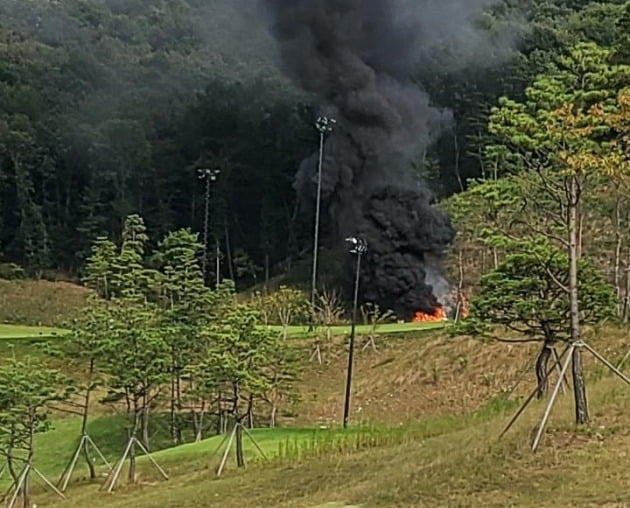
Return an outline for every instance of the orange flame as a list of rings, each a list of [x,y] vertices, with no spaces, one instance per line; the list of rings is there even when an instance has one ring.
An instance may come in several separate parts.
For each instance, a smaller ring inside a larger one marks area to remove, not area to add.
[[[446,311],[443,307],[440,306],[431,314],[426,313],[418,311],[415,315],[413,322],[419,323],[424,322],[436,322],[445,321],[448,319]]]

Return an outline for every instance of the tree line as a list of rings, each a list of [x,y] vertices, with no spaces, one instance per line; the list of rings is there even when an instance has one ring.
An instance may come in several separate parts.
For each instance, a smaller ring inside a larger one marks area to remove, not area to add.
[[[245,286],[285,271],[308,252],[312,228],[310,218],[300,216],[292,183],[299,162],[318,148],[314,122],[318,105],[293,90],[270,61],[242,50],[237,41],[221,32],[221,20],[231,24],[239,16],[225,11],[225,2],[139,0],[132,2],[70,0],[62,2],[9,2],[0,6],[0,249],[4,260],[22,264],[30,274],[47,275],[48,269],[79,273],[96,237],[118,235],[127,216],[136,212],[145,218],[151,239],[163,238],[169,231],[187,227],[200,232],[203,223],[204,187],[195,174],[198,168],[213,167],[223,171],[212,191],[210,211],[212,244],[218,243],[222,274]],[[521,97],[541,69],[579,40],[621,45],[627,35],[622,21],[623,1],[499,0],[479,21],[479,29],[493,31],[509,22],[521,36],[511,58],[496,62],[493,67],[455,71],[436,65],[415,71],[413,78],[440,105],[452,109],[456,122],[416,166],[441,197],[466,189],[469,179],[497,174],[496,160],[486,158],[485,149],[492,138],[488,120],[499,96]],[[335,247],[325,216],[322,233],[324,246]],[[250,32],[254,36],[257,23],[253,21]]]

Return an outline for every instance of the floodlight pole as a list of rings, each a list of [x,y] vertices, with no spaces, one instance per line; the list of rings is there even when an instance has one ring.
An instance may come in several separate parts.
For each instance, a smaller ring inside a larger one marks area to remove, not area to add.
[[[320,134],[319,158],[318,165],[318,177],[316,199],[315,226],[314,235],[313,260],[312,271],[311,298],[311,311],[313,312],[315,306],[315,302],[317,275],[319,236],[320,223],[322,175],[323,165],[324,145],[325,135],[333,130],[332,125],[336,123],[335,119],[324,117],[319,117],[316,122],[316,127]],[[309,328],[312,328],[313,324],[311,321]]]
[[[355,334],[358,300],[358,296],[360,277],[360,272],[362,255],[367,252],[367,242],[361,239],[351,237],[345,240],[353,244],[353,246],[350,252],[357,255],[356,269],[354,291],[353,307],[350,338],[349,346],[347,372],[344,403],[343,422],[343,429],[347,428],[349,419],[351,391],[352,376],[353,370],[353,361],[355,342]]]
[[[204,219],[203,242],[202,274],[203,272],[204,282],[206,279],[208,252],[208,241],[209,219],[210,190],[211,182],[215,181],[220,173],[219,169],[202,168],[197,170],[199,179],[201,180],[205,180],[206,184],[205,189],[205,208]],[[217,240],[217,251],[219,250]],[[217,269],[217,280],[219,278]]]

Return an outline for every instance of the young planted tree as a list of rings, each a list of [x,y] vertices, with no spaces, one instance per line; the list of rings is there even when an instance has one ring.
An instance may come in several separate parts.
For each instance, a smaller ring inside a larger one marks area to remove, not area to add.
[[[170,352],[169,370],[170,376],[170,420],[171,434],[174,444],[182,444],[182,422],[180,416],[182,408],[182,376],[186,366],[193,364],[197,357],[203,354],[204,341],[200,338],[202,331],[209,321],[210,317],[209,312],[212,298],[211,293],[204,283],[204,279],[198,259],[203,246],[198,242],[197,235],[188,230],[181,230],[169,234],[159,245],[157,255],[161,270],[160,289],[162,313],[160,319],[160,326]]]
[[[264,326],[269,326],[274,318],[275,310],[273,297],[267,293],[256,291],[253,296],[250,303],[257,311]]]
[[[523,196],[528,205],[539,209],[538,220],[524,223],[531,234],[543,234],[565,249],[569,260],[567,280],[561,287],[569,295],[571,342],[578,345],[581,339],[581,319],[578,272],[581,255],[581,239],[580,230],[583,218],[583,197],[594,186],[593,177],[601,173],[598,156],[602,148],[601,137],[605,130],[595,112],[601,103],[613,107],[619,88],[630,81],[630,67],[611,63],[611,51],[592,44],[579,44],[557,60],[526,92],[526,100],[522,103],[504,98],[493,111],[489,130],[500,139],[500,145],[488,148],[494,153],[501,153],[505,171],[527,172],[532,186]],[[574,388],[576,423],[585,424],[589,419],[580,347],[573,349],[572,369]]]
[[[469,329],[504,342],[540,342],[542,346],[536,361],[537,393],[539,398],[545,394],[548,384],[549,361],[556,363],[554,344],[570,341],[571,303],[569,295],[561,286],[568,284],[569,270],[569,258],[567,254],[554,247],[544,239],[522,243],[518,248],[518,253],[508,255],[497,269],[481,278],[479,292],[471,301],[471,320],[466,324]],[[603,280],[591,263],[581,259],[578,265],[578,285],[582,323],[592,325],[597,324],[614,314],[616,301],[612,287]],[[516,333],[516,337],[502,336]],[[499,336],[494,330],[499,326]]]
[[[152,405],[158,396],[162,385],[169,380],[170,348],[163,335],[156,307],[126,298],[113,300],[108,310],[109,329],[102,348],[104,371],[107,377],[108,396],[105,400],[111,403],[123,402],[128,419],[128,431],[129,482],[135,481],[135,444],[140,433],[145,449],[150,449],[149,422]]]
[[[112,273],[111,277],[110,292],[110,297],[121,297],[146,300],[149,292],[155,287],[156,272],[146,269],[144,258],[148,237],[143,219],[137,215],[131,215],[126,218],[124,225],[120,250],[112,262],[111,269]],[[102,247],[106,252],[109,247]]]
[[[305,316],[308,308],[308,302],[301,291],[283,286],[281,286],[278,291],[270,295],[275,316],[282,327],[282,334],[284,339],[287,339],[288,328],[293,322]]]
[[[114,265],[117,254],[115,244],[107,238],[99,237],[92,246],[90,255],[87,260],[84,272],[83,282],[88,287],[92,289],[102,298],[107,300],[116,295],[112,294],[113,275]]]
[[[236,453],[238,467],[244,466],[243,445],[243,421],[250,409],[253,399],[262,398],[270,387],[267,373],[278,351],[282,346],[278,332],[259,326],[259,314],[248,305],[233,302],[226,310],[221,320],[210,329],[211,346],[206,363],[206,368],[216,373],[218,382],[229,389],[232,403],[230,412],[235,424]]]
[[[269,364],[263,370],[263,374],[266,379],[266,389],[262,396],[264,400],[270,407],[269,424],[269,428],[275,428],[277,423],[277,416],[280,405],[284,403],[294,404],[299,401],[299,392],[296,385],[299,377],[300,371],[299,359],[295,350],[290,348],[285,340],[278,340],[275,347],[270,352]]]
[[[376,352],[376,339],[378,336],[378,328],[383,324],[395,318],[394,312],[390,310],[383,310],[376,304],[369,302],[360,307],[360,311],[364,322],[369,328],[367,335],[367,340],[362,349],[364,352],[369,346]]]
[[[79,445],[62,478],[61,491],[66,487],[79,454],[82,451],[89,470],[90,479],[96,479],[96,473],[94,465],[90,457],[89,449],[90,445],[100,454],[97,446],[88,435],[88,423],[92,394],[101,382],[99,375],[99,363],[102,358],[106,341],[111,328],[107,306],[107,301],[94,295],[82,310],[80,317],[73,320],[69,326],[70,332],[59,345],[52,350],[52,354],[63,358],[72,363],[76,390],[71,398],[64,404],[64,410],[77,415],[81,417],[81,432]]]
[[[316,293],[315,306],[312,310],[315,324],[322,328],[325,334],[323,342],[319,332],[315,335],[311,359],[316,358],[321,365],[322,361],[322,345],[329,344],[332,339],[332,327],[340,322],[345,310],[343,306],[338,292],[334,290],[330,291],[324,288],[324,291]]]
[[[49,369],[37,361],[27,358],[21,361],[11,357],[0,369],[0,454],[5,458],[9,472],[13,480],[13,486],[16,491],[16,497],[21,495],[24,508],[30,508],[30,477],[33,472],[41,477],[41,473],[34,467],[35,447],[35,435],[47,431],[51,426],[50,418],[51,404],[65,401],[71,389],[68,380],[58,372]]]

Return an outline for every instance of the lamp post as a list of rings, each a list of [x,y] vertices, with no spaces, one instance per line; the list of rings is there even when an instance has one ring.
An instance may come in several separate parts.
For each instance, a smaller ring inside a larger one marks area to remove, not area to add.
[[[334,123],[335,125],[337,120],[326,117],[319,117],[316,122],[316,127],[320,134],[319,158],[318,165],[318,178],[316,200],[315,227],[314,236],[311,297],[311,311],[315,306],[315,300],[317,276],[318,249],[319,239],[321,200],[322,170],[323,168],[324,142],[326,133],[332,132]],[[313,323],[311,322],[309,328],[312,329]]]
[[[356,320],[358,300],[358,296],[360,276],[361,261],[362,257],[367,251],[368,246],[366,241],[362,239],[354,237],[350,237],[345,240],[351,244],[350,253],[357,255],[353,307],[350,340],[349,347],[347,373],[343,417],[343,429],[347,428],[348,424],[350,407],[351,388],[352,378]]]
[[[202,272],[205,280],[206,280],[207,257],[208,253],[208,240],[209,218],[210,188],[211,182],[216,181],[219,174],[221,173],[219,169],[202,168],[197,170],[198,176],[200,180],[205,180],[206,184],[205,191],[205,208],[204,219],[203,242]],[[218,278],[218,271],[217,273],[217,280]]]

